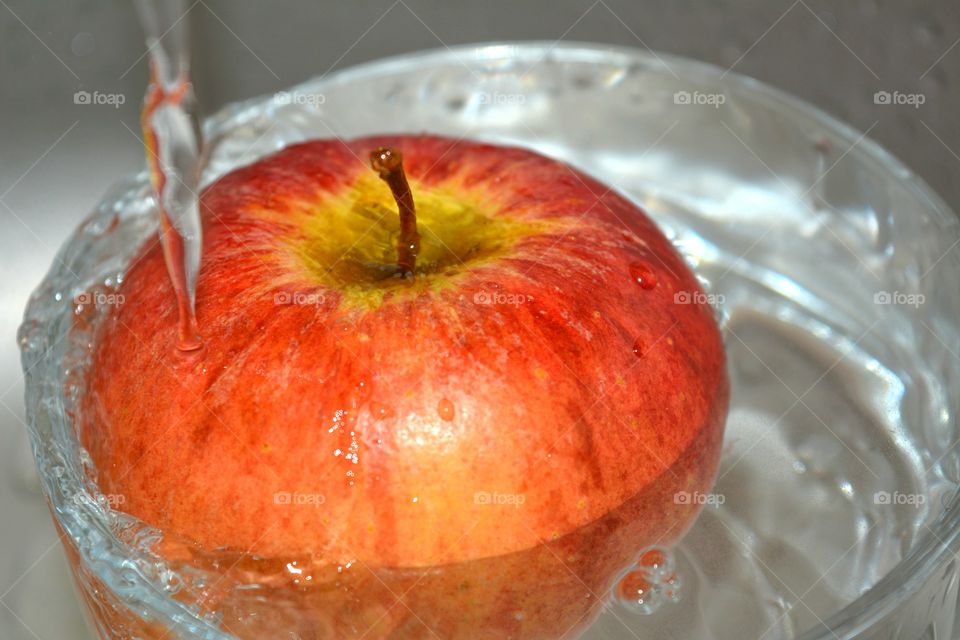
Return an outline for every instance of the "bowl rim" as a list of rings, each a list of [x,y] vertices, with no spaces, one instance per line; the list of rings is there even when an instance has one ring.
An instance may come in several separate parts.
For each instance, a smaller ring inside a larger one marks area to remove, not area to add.
[[[825,130],[847,141],[858,141],[855,151],[897,176],[916,195],[927,201],[945,224],[960,224],[960,218],[942,198],[917,174],[903,162],[863,132],[806,101],[783,90],[741,73],[699,60],[644,48],[583,41],[509,40],[503,41],[469,43],[390,56],[348,67],[304,81],[296,86],[310,86],[323,83],[333,86],[393,73],[434,62],[456,60],[466,65],[470,62],[504,59],[505,55],[535,57],[545,60],[551,56],[564,61],[611,63],[611,55],[673,73],[669,62],[683,68],[685,77],[696,75],[698,79],[728,83],[781,108],[788,109],[815,122]],[[958,493],[947,505],[929,534],[917,541],[902,560],[888,573],[855,599],[814,626],[801,632],[798,638],[805,640],[823,640],[855,637],[860,633],[877,625],[902,602],[921,589],[950,554],[960,551],[960,498]],[[249,104],[258,104],[262,98],[254,98]]]
[[[901,161],[856,129],[807,102],[771,85],[716,65],[680,56],[634,47],[574,41],[518,40],[471,43],[400,54],[370,61],[315,76],[295,85],[288,90],[322,85],[331,89],[363,79],[386,76],[431,64],[455,62],[467,65],[485,61],[521,58],[607,64],[614,62],[640,64],[673,74],[671,64],[683,69],[682,78],[729,84],[780,109],[808,119],[839,139],[857,142],[857,153],[907,185],[915,196],[927,201],[944,225],[960,223],[956,215],[941,197]],[[883,622],[903,602],[918,592],[954,552],[960,551],[960,498],[955,494],[938,519],[891,571],[852,601],[799,635],[805,640],[850,638]],[[251,107],[265,104],[270,96],[258,96],[226,106],[210,116],[204,124],[205,131],[212,132],[229,127]],[[182,625],[184,609],[149,608],[172,625]],[[32,424],[35,418],[30,411],[30,434],[35,456],[40,456],[41,435]],[[59,352],[51,346],[33,364],[59,357]],[[61,247],[57,260],[78,239],[75,231]],[[151,580],[144,577],[145,584],[163,598],[170,597]],[[32,297],[27,309],[27,319],[38,303]],[[52,504],[53,498],[44,478],[44,492]],[[39,384],[27,375],[27,387]],[[45,276],[40,288],[50,279],[52,271]],[[129,545],[118,540],[118,544],[127,549]],[[80,547],[81,556],[89,564]]]

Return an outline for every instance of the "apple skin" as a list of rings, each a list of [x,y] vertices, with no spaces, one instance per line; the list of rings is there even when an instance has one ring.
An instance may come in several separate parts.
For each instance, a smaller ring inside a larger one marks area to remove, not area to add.
[[[223,177],[203,192],[204,256],[197,289],[197,316],[205,344],[201,353],[176,352],[177,310],[159,245],[144,246],[119,287],[125,304],[111,308],[98,327],[81,415],[81,440],[93,456],[102,492],[124,496],[122,509],[196,548],[285,567],[258,624],[243,609],[260,607],[239,590],[218,600],[226,628],[243,637],[258,637],[256,627],[300,630],[302,637],[414,638],[433,630],[442,638],[571,638],[595,615],[615,576],[646,546],[671,542],[690,526],[698,507],[674,499],[676,492],[707,492],[716,473],[728,398],[722,338],[695,278],[671,244],[637,206],[586,175],[530,151],[432,136],[385,136],[350,141],[318,140],[295,145]],[[397,221],[389,191],[362,159],[381,145],[401,150],[418,211],[422,247],[416,279],[380,278],[369,262],[389,263]]]

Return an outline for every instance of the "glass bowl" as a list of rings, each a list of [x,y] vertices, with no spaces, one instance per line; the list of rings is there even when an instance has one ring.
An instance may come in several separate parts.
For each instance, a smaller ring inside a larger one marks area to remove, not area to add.
[[[583,637],[604,638],[940,638],[953,634],[958,598],[957,563],[960,461],[957,451],[960,291],[960,226],[955,215],[920,179],[864,136],[792,97],[748,79],[708,65],[642,51],[583,44],[503,43],[408,55],[344,70],[276,94],[229,107],[204,123],[212,155],[203,183],[295,141],[319,137],[422,131],[527,146],[570,163],[622,192],[648,210],[700,275],[724,330],[732,384],[731,408],[719,478],[712,494],[674,498],[701,501],[705,509],[685,539],[665,556],[677,574],[676,591],[653,594],[642,604],[611,599]],[[103,496],[91,480],[92,462],[79,445],[73,424],[92,332],[137,247],[156,232],[156,216],[147,178],[144,172],[119,183],[68,241],[30,301],[20,333],[32,443],[46,496],[95,626],[103,637],[232,638],[224,623],[247,620],[268,604],[249,597],[242,606],[203,606],[200,597],[230,572],[223,565],[161,561],[162,534],[123,513],[121,496]]]

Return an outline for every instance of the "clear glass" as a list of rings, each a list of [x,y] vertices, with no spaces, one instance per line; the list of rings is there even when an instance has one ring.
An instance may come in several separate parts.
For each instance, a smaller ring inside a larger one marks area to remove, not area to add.
[[[578,167],[626,194],[649,211],[702,277],[724,327],[732,385],[731,408],[719,478],[699,519],[670,557],[682,585],[653,607],[610,601],[584,638],[821,638],[922,639],[951,637],[957,612],[960,461],[956,420],[959,390],[960,226],[954,213],[919,179],[868,139],[814,109],[759,83],[703,64],[632,50],[585,45],[528,43],[477,46],[406,56],[346,70],[265,98],[230,107],[205,123],[212,153],[203,183],[295,141],[317,137],[424,131],[528,146]],[[123,513],[89,481],[90,460],[78,445],[72,421],[93,328],[135,249],[157,229],[146,173],[120,183],[69,240],[30,302],[21,333],[32,441],[46,494],[72,561],[77,585],[103,638],[233,638],[224,628],[255,630],[257,615],[277,607],[257,593],[270,579],[261,568],[242,578],[199,554],[175,565],[159,560],[164,536]],[[310,638],[310,631],[274,626],[273,637]],[[95,304],[75,305],[80,294]]]

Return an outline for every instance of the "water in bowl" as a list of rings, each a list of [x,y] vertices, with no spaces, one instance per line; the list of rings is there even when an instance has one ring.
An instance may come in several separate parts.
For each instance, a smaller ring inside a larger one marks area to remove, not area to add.
[[[288,144],[309,138],[423,131],[529,146],[580,168],[633,198],[655,218],[702,278],[724,328],[732,385],[731,407],[720,473],[712,493],[674,496],[705,505],[699,520],[676,549],[638,549],[638,566],[625,568],[622,581],[596,597],[608,601],[584,638],[789,638],[817,625],[865,593],[933,529],[960,476],[953,425],[960,360],[956,359],[958,302],[948,287],[957,271],[956,228],[939,204],[915,217],[916,186],[906,171],[891,181],[883,156],[871,143],[745,81],[675,60],[593,49],[501,46],[377,64],[305,84],[269,98],[232,106],[205,124],[211,153],[202,184]],[[145,175],[112,194],[81,232],[90,236],[71,253],[78,278],[50,282],[32,309],[35,322],[62,311],[52,296],[118,281],[136,244],[156,229]],[[257,616],[257,610],[214,607],[209,613],[213,622]],[[223,637],[208,628],[196,637]],[[23,335],[29,352],[29,325]]]

